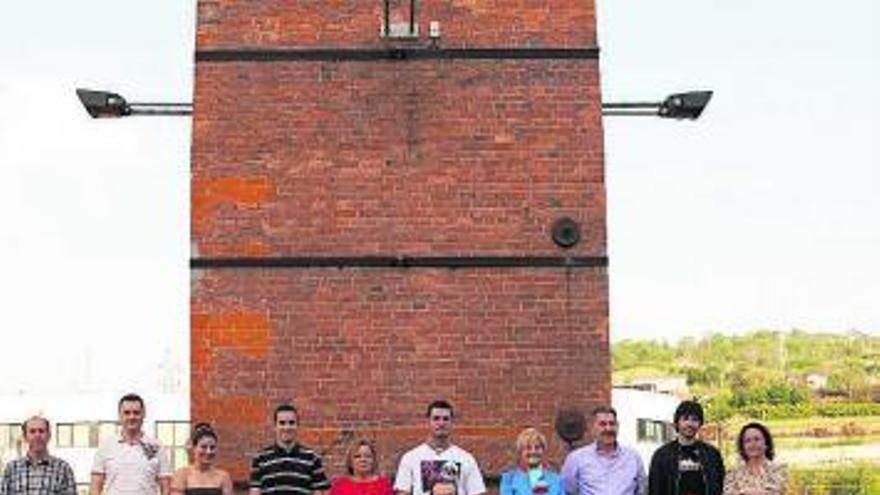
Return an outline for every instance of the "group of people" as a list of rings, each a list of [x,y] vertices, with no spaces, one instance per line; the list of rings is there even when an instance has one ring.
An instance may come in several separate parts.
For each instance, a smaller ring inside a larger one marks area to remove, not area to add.
[[[742,465],[726,474],[719,450],[696,438],[704,420],[702,407],[695,401],[681,402],[673,417],[678,438],[660,447],[653,455],[647,475],[639,454],[617,441],[618,427],[616,410],[606,405],[591,412],[592,443],[568,453],[560,473],[551,468],[547,458],[548,439],[535,428],[526,428],[516,438],[517,464],[501,474],[499,492],[504,495],[782,495],[787,481],[784,467],[774,462],[773,439],[765,426],[752,422],[741,429],[737,443]],[[450,402],[439,400],[430,403],[426,410],[428,433],[426,441],[402,455],[393,481],[379,473],[378,453],[372,441],[359,439],[348,450],[345,460],[346,475],[329,480],[319,454],[298,441],[299,413],[292,404],[280,404],[274,411],[275,442],[253,455],[250,472],[249,495],[324,495],[328,490],[330,495],[482,495],[487,491],[475,457],[450,441],[455,413]],[[95,454],[90,489],[92,494],[127,495],[233,495],[233,486],[229,473],[214,466],[218,444],[218,435],[208,423],[197,423],[191,430],[190,446],[192,450],[191,464],[172,472],[169,457],[159,442],[142,432],[146,409],[142,398],[130,393],[119,400],[120,435],[103,441]],[[33,416],[21,425],[28,448],[27,455],[10,463],[4,468],[0,495],[77,494],[73,470],[66,462],[49,454],[47,446],[52,433],[48,419]]]
[[[635,450],[619,443],[617,413],[611,406],[596,407],[590,416],[594,442],[568,453],[559,476],[549,470],[544,459],[536,454],[546,450],[546,439],[533,429],[525,429],[516,443],[521,456],[519,466],[502,474],[500,495],[531,495],[539,493],[580,495],[784,495],[786,488],[787,475],[783,465],[773,462],[774,455],[773,440],[768,429],[759,423],[752,422],[742,427],[737,440],[738,453],[742,461],[738,467],[726,474],[721,453],[714,447],[698,439],[697,435],[704,422],[704,413],[700,404],[694,401],[683,401],[676,409],[673,419],[677,437],[654,451],[647,475],[640,456]]]

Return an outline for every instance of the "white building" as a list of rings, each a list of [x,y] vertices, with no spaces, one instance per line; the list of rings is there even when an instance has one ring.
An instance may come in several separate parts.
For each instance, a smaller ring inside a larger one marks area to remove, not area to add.
[[[622,444],[634,448],[641,456],[647,470],[652,454],[657,448],[675,437],[673,422],[674,413],[680,401],[676,396],[668,394],[615,386],[612,390],[612,405],[617,412],[618,426],[619,430],[618,439]]]
[[[69,462],[74,470],[77,483],[84,487],[88,485],[95,450],[101,440],[118,432],[117,403],[122,394],[53,391],[42,394],[31,392],[7,392],[0,392],[0,465],[25,454],[28,449],[21,436],[21,423],[28,418],[37,415],[45,417],[51,422],[52,436],[49,447],[50,453]],[[147,415],[144,428],[147,433],[156,437],[165,445],[172,447],[172,461],[175,467],[185,465],[187,461],[186,452],[184,447],[189,434],[189,397],[178,392],[168,394],[142,395],[145,401]]]

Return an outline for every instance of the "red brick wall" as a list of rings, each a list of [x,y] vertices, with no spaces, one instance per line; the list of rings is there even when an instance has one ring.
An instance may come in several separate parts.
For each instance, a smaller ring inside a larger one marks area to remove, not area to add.
[[[197,62],[192,171],[193,257],[424,256],[602,256],[606,255],[604,180],[598,60],[401,60],[397,61],[353,61]],[[261,269],[196,269],[192,277],[192,419],[214,421],[222,438],[220,462],[241,480],[247,473],[246,455],[271,439],[270,411],[280,401],[293,400],[302,411],[306,441],[325,451],[334,474],[350,433],[377,438],[386,470],[393,470],[395,457],[424,437],[424,406],[436,397],[446,397],[457,407],[458,443],[475,452],[484,470],[495,474],[512,460],[511,443],[522,426],[539,425],[550,437],[557,408],[570,403],[586,407],[610,400],[606,273],[604,268],[285,268]],[[373,48],[389,44],[378,36],[382,2],[344,1],[199,1],[198,49],[241,46]],[[550,5],[528,1],[419,1],[419,22],[425,32],[429,20],[441,21],[441,47],[591,47],[595,41],[592,2],[557,1]],[[550,240],[549,226],[562,215],[576,219],[584,228],[581,243],[563,251]],[[561,461],[559,443],[554,439],[554,456]]]
[[[199,48],[241,46],[385,46],[379,35],[383,13],[381,0],[199,0],[197,40]],[[543,2],[532,0],[418,0],[417,9],[420,32],[426,35],[429,21],[440,22],[443,46],[453,47],[520,46],[549,47],[582,47],[596,45],[595,14],[593,2],[588,0],[558,0]],[[409,0],[392,0],[392,19],[407,20]]]

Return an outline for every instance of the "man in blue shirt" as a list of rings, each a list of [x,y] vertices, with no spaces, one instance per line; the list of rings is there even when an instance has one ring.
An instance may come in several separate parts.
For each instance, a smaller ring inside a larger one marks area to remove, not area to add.
[[[630,448],[620,445],[617,440],[618,427],[616,410],[609,406],[598,406],[591,414],[591,427],[595,442],[570,452],[561,471],[567,495],[642,495],[646,493],[647,479],[643,463],[637,452]]]

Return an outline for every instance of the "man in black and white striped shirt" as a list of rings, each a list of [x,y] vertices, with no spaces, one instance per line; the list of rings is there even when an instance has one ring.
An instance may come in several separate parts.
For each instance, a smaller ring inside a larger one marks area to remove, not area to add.
[[[250,486],[249,495],[323,495],[324,491],[329,488],[329,481],[323,469],[322,461],[319,455],[311,449],[297,442],[298,412],[291,404],[282,404],[277,407],[274,413],[274,419],[276,435],[276,442],[257,453],[251,463]]]

